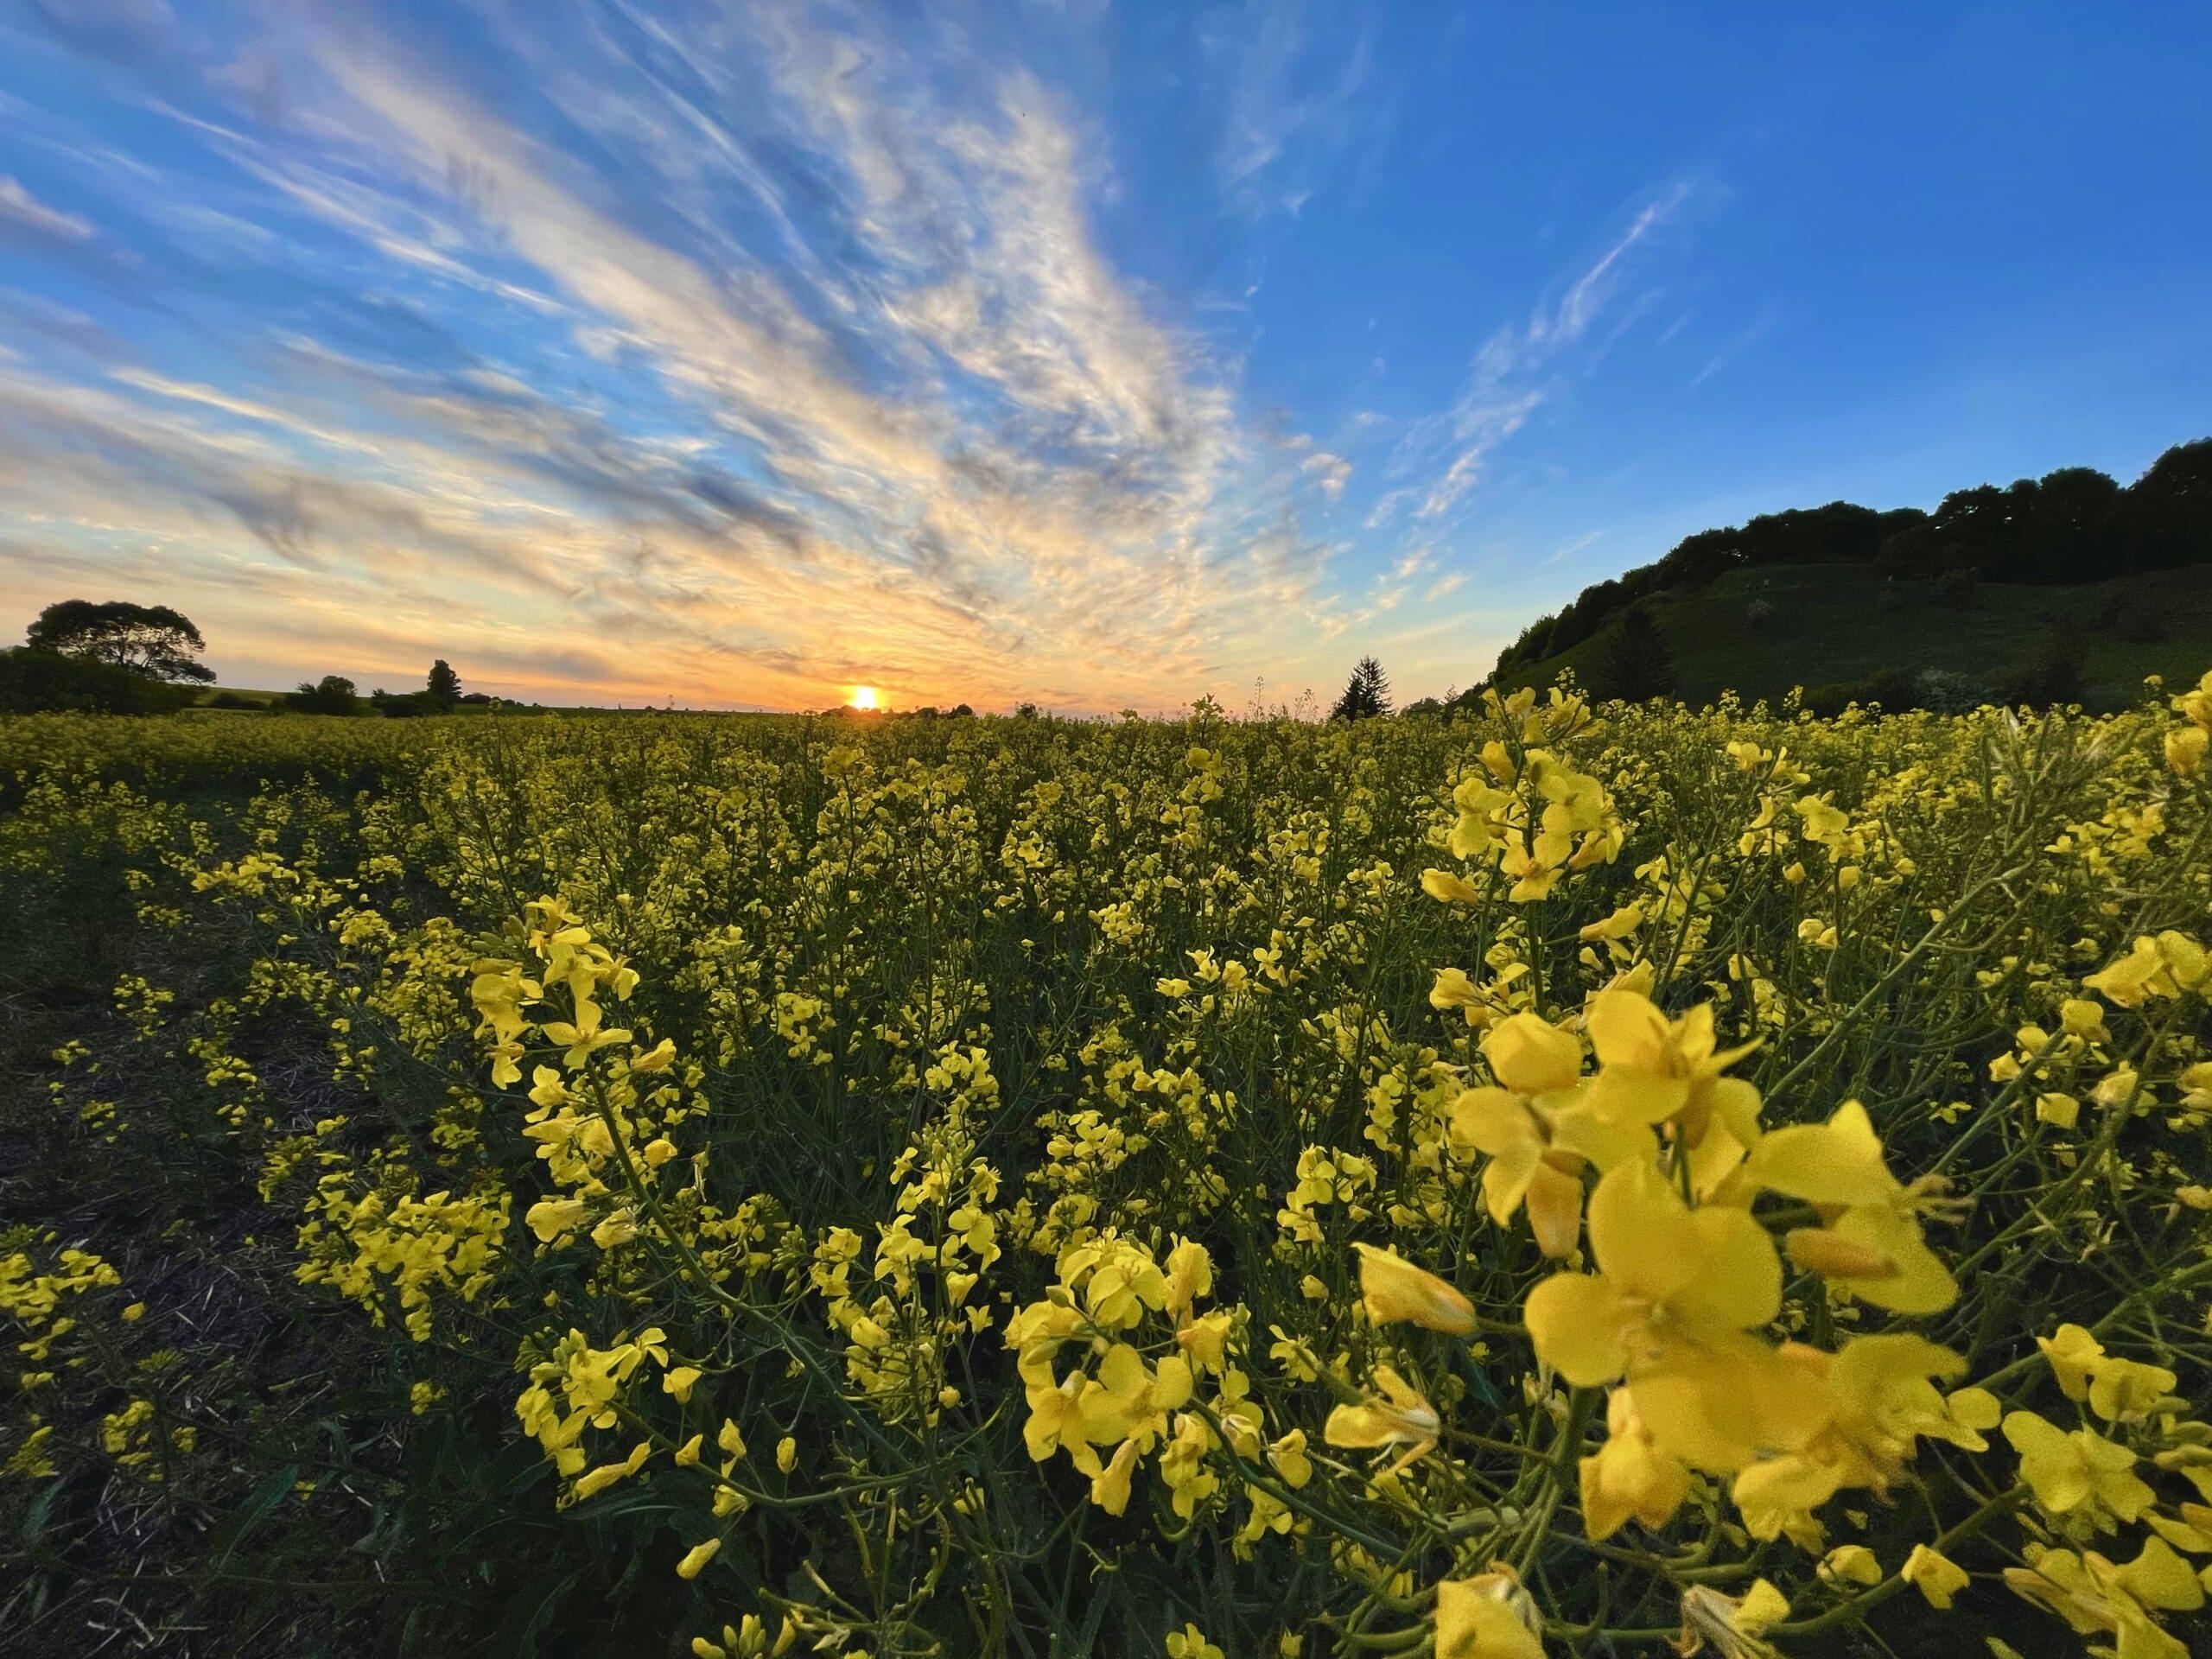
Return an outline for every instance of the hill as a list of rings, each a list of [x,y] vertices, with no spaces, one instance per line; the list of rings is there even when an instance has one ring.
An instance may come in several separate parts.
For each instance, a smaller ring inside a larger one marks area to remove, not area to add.
[[[1498,656],[1492,683],[1543,684],[1567,668],[1603,694],[1650,683],[1655,641],[1637,639],[1643,667],[1610,675],[1612,645],[1631,612],[1650,617],[1675,655],[1678,692],[1698,700],[1732,688],[1750,696],[1778,695],[1794,685],[1851,688],[1894,705],[1914,699],[1905,683],[1930,671],[1955,677],[1928,690],[1936,707],[1986,694],[2007,701],[2104,700],[2171,663],[2195,676],[2209,630],[2201,576],[2212,560],[2212,438],[2173,446],[2128,486],[2091,467],[2067,467],[2001,487],[1986,484],[1951,492],[1932,513],[1909,507],[1883,512],[1845,501],[1774,513],[1686,537],[1662,559],[1589,586],[1557,613],[1537,618]]]
[[[1756,567],[1730,571],[1698,587],[1661,589],[1643,601],[1672,647],[1679,696],[1696,704],[1732,688],[1748,699],[1779,698],[1795,686],[1833,689],[1815,702],[1838,702],[1847,690],[1898,702],[1897,687],[1867,683],[1883,677],[1910,682],[1932,671],[1959,678],[1920,684],[1913,701],[1932,703],[2008,691],[2005,680],[2041,663],[2072,660],[2077,671],[2080,699],[2096,707],[2127,702],[2149,672],[2192,681],[2212,663],[2212,592],[2200,568],[2145,572],[2079,587],[1979,582],[1967,603],[1947,603],[1941,580],[1888,576],[1866,564],[1821,563]],[[1502,670],[1500,686],[1545,685],[1568,669],[1586,685],[1599,684],[1624,612],[1615,613],[1593,634],[1560,653]]]

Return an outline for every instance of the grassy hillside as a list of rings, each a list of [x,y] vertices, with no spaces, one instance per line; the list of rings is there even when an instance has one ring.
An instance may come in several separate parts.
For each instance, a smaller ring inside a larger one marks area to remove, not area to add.
[[[1681,696],[1694,704],[1732,688],[1748,698],[1778,698],[1791,688],[1857,680],[1884,671],[1954,671],[1978,683],[2018,667],[2062,633],[2081,649],[2085,697],[2094,704],[2126,701],[2150,672],[2193,680],[2212,664],[2212,589],[2202,570],[2174,569],[2072,588],[1984,584],[1966,608],[1945,606],[1933,580],[1885,579],[1865,564],[1805,564],[1762,567],[1730,572],[1698,588],[1665,590],[1647,601],[1673,650]],[[1555,656],[1507,671],[1505,685],[1546,684],[1568,668],[1586,685],[1598,683],[1618,619],[1591,638]]]

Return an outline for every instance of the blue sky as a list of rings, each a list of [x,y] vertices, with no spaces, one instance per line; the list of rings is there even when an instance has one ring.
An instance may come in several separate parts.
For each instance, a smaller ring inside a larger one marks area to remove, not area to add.
[[[19,0],[0,4],[0,628],[67,595],[158,599],[194,615],[227,683],[273,686],[328,671],[400,688],[442,655],[475,687],[554,700],[816,707],[871,683],[889,700],[1100,711],[1330,691],[1371,650],[1408,696],[1471,682],[1530,617],[1704,526],[1842,496],[1886,507],[2075,463],[2133,478],[2167,444],[2212,432],[2212,10],[2198,4],[1807,7],[1027,3],[809,6],[663,0],[230,4],[216,0]]]

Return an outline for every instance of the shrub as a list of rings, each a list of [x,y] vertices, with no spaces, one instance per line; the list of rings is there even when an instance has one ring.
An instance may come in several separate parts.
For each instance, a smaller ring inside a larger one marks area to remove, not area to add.
[[[1833,718],[1852,704],[1868,705],[1878,704],[1885,712],[1899,713],[1921,707],[1919,684],[1915,676],[1898,671],[1880,671],[1858,679],[1827,683],[1806,690],[1802,704],[1808,712],[1823,718]]]
[[[192,687],[160,681],[132,669],[91,658],[25,646],[0,651],[0,713],[73,712],[145,715],[171,712],[190,704],[198,694]]]
[[[2044,708],[2080,702],[2084,694],[2084,654],[2079,638],[2063,625],[2055,625],[2042,636],[2020,664],[1992,676],[1989,682],[1991,700],[2005,706]]]
[[[340,676],[328,674],[317,682],[302,682],[296,691],[283,696],[283,706],[290,712],[324,715],[349,716],[361,713],[361,704],[353,681]]]

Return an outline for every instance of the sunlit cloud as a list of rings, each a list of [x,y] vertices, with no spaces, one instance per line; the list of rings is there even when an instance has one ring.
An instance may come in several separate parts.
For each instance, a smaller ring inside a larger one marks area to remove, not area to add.
[[[0,224],[54,251],[113,245],[92,289],[41,283],[35,262],[0,283],[0,601],[25,614],[67,590],[156,592],[200,620],[223,673],[283,679],[331,669],[399,683],[442,655],[522,696],[821,707],[868,685],[887,702],[1159,709],[1268,676],[1332,676],[1341,639],[1459,588],[1432,568],[1486,462],[1548,396],[1548,377],[1611,304],[1638,246],[1673,211],[1663,198],[1528,322],[1495,334],[1452,409],[1403,425],[1370,409],[1306,431],[1247,399],[1247,283],[1224,306],[1136,276],[1103,228],[1125,190],[1112,131],[1078,92],[958,16],[715,5],[603,8],[578,0],[543,11],[489,8],[445,21],[475,52],[385,9],[247,4],[187,19],[150,4],[22,38],[76,98],[42,119],[41,168],[0,175]],[[1376,23],[1268,16],[1222,24],[1221,211],[1240,214],[1320,188],[1363,111]]]

